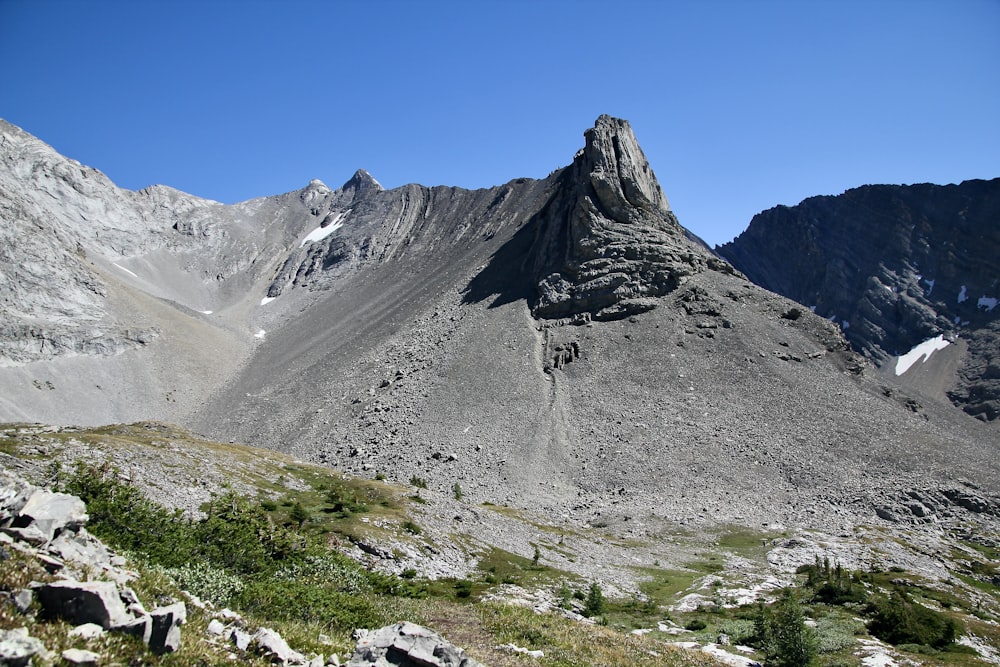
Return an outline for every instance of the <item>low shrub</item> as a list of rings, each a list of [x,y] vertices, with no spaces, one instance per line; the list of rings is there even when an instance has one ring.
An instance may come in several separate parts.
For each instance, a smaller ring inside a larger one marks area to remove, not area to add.
[[[952,644],[961,633],[961,628],[958,622],[945,614],[930,609],[911,600],[904,592],[896,590],[891,596],[879,596],[873,600],[867,611],[872,616],[867,626],[869,633],[882,640],[895,645],[908,644],[924,645],[939,649]]]

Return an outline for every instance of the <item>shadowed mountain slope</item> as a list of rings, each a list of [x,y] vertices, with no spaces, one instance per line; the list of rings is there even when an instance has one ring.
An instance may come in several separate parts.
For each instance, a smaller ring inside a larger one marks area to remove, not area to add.
[[[864,355],[895,373],[897,358],[927,340],[940,336],[957,344],[941,355],[956,357],[935,377],[923,377],[910,385],[938,400],[946,395],[970,414],[989,421],[1000,417],[1000,309],[996,308],[1000,292],[1000,179],[967,181],[958,185],[866,186],[835,196],[812,197],[793,207],[778,206],[755,216],[747,231],[717,250],[757,284],[802,303],[841,325],[848,340]]]

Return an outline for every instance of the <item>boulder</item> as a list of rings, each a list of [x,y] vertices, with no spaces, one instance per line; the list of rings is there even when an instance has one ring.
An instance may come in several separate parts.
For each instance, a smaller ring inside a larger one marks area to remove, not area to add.
[[[0,630],[0,664],[9,667],[21,667],[30,664],[33,656],[44,652],[45,648],[41,641],[29,635],[26,627],[10,630]]]
[[[37,490],[32,493],[11,524],[12,529],[28,529],[25,537],[30,541],[36,541],[38,536],[44,538],[41,543],[47,543],[61,531],[67,528],[74,529],[81,527],[88,519],[84,502],[76,496],[42,490]]]
[[[98,664],[101,656],[97,652],[73,648],[62,651],[61,655],[63,660],[68,663],[74,665],[78,665],[84,667],[94,666]]]
[[[150,649],[153,653],[160,654],[176,651],[180,645],[181,637],[180,626],[186,622],[186,608],[183,602],[173,604],[155,609],[150,612],[151,622],[151,630],[148,642]]]
[[[479,663],[465,655],[464,651],[448,642],[432,630],[410,622],[402,622],[373,631],[362,633],[347,667],[363,667],[367,665],[387,666],[392,665],[419,667],[478,667]]]
[[[117,586],[111,582],[58,581],[40,586],[37,590],[37,596],[45,616],[62,618],[77,625],[88,623],[95,623],[104,629],[121,628],[133,621],[120,598]]]
[[[273,662],[283,665],[300,665],[306,663],[305,656],[291,649],[283,638],[275,631],[268,628],[260,628],[254,635],[251,643],[256,647],[258,651]]]

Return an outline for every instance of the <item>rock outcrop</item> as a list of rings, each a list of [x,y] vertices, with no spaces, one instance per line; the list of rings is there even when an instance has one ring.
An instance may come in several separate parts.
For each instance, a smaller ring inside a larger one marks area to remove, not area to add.
[[[674,215],[627,121],[602,115],[585,135],[586,145],[557,180],[556,191],[547,206],[536,216],[537,236],[531,253],[532,271],[538,276],[537,293],[533,311],[536,316],[549,319],[585,315],[598,320],[618,319],[652,309],[657,299],[677,288],[686,277],[707,268],[728,269],[703,247],[691,242]]]
[[[42,617],[62,619],[80,627],[73,631],[82,636],[107,630],[139,636],[156,655],[179,649],[181,638],[180,626],[186,622],[186,608],[184,602],[177,602],[146,612],[136,595],[125,583],[136,575],[124,569],[124,559],[115,555],[84,528],[87,518],[83,501],[74,496],[39,488],[6,471],[0,470],[0,544],[33,557],[51,574],[61,577],[47,583],[32,583],[30,588],[4,594],[21,614],[29,613],[33,602],[37,600]],[[31,656],[45,650],[38,641],[24,634],[9,634],[0,640],[0,664],[28,664]],[[99,574],[103,580],[84,580]]]
[[[866,186],[835,196],[812,197],[793,207],[779,206],[756,215],[747,230],[735,240],[718,248],[718,252],[757,284],[795,300],[841,325],[852,346],[881,365],[938,335],[966,341],[968,349],[948,396],[968,413],[988,421],[1000,417],[1000,235],[1000,179],[967,181],[958,185]]]
[[[403,622],[372,631],[360,631],[357,645],[347,667],[364,667],[369,664],[384,667],[392,665],[403,667],[479,667],[479,663],[466,655],[463,650],[449,643],[434,631],[413,623]]]

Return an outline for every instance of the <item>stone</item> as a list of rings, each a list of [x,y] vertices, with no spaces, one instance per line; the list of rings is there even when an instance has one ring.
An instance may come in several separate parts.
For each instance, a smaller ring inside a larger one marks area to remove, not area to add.
[[[34,593],[29,589],[21,589],[12,595],[12,601],[16,609],[23,614],[28,612],[32,603],[34,600]]]
[[[72,648],[63,651],[61,655],[64,661],[74,665],[79,665],[82,667],[88,667],[97,665],[101,656],[96,652],[80,649]]]
[[[278,632],[268,628],[260,628],[253,636],[252,643],[260,653],[272,661],[283,665],[296,664],[301,664],[305,662],[305,656],[291,649]]]
[[[362,667],[366,665],[418,665],[428,667],[477,667],[479,663],[465,655],[463,650],[452,645],[432,630],[410,622],[402,622],[359,635],[358,642],[347,667]]]
[[[151,651],[157,655],[175,651],[180,647],[181,637],[180,626],[186,622],[186,608],[183,602],[178,602],[173,604],[155,609],[150,612],[150,636],[148,642]]]
[[[36,490],[28,499],[11,525],[15,528],[30,528],[45,537],[44,542],[49,542],[60,531],[66,528],[80,528],[87,520],[86,507],[81,499],[72,495],[41,490]]]
[[[92,623],[86,623],[75,627],[69,631],[68,636],[71,638],[81,638],[87,640],[98,638],[104,634],[104,629],[99,625]]]
[[[222,622],[217,619],[212,619],[209,623],[207,627],[207,634],[214,636],[221,636],[225,630],[225,626]]]
[[[41,641],[36,638],[30,636],[26,627],[10,630],[0,630],[0,664],[9,667],[23,667],[31,664],[32,657],[45,651],[45,647]]]
[[[75,624],[94,623],[105,629],[117,628],[129,624],[133,619],[129,616],[121,599],[116,585],[111,582],[58,581],[40,586],[36,592],[44,614],[50,617],[58,617]]]

